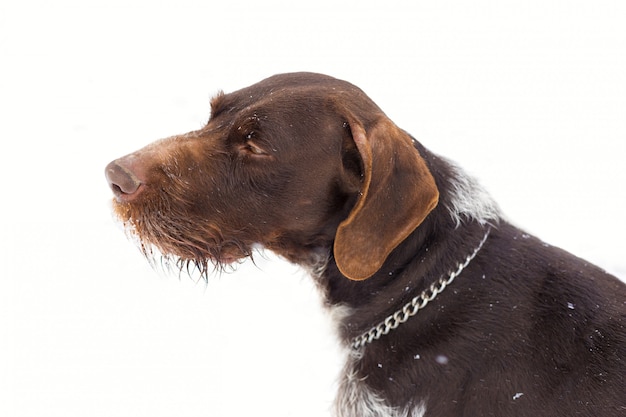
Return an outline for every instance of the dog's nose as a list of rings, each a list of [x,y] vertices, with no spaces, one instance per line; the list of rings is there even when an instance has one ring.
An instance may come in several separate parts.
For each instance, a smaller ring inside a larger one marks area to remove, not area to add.
[[[128,201],[137,195],[142,182],[134,172],[124,162],[124,158],[113,161],[108,164],[105,170],[105,175],[110,187],[118,200],[124,200]]]

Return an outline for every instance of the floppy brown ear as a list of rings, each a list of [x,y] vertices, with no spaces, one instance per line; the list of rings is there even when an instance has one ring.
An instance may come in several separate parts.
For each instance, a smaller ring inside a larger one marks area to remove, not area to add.
[[[367,132],[359,122],[350,121],[352,136],[361,157],[364,174],[360,196],[346,220],[341,223],[337,229],[334,246],[334,254],[337,265],[342,274],[353,280],[365,280],[378,271],[392,250],[411,234],[437,205],[439,194],[435,181],[423,159],[413,145],[411,138],[388,119],[383,118]]]

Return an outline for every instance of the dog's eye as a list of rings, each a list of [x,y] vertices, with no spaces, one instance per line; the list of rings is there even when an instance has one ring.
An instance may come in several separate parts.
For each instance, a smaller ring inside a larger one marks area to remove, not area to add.
[[[253,143],[249,142],[246,146],[246,149],[251,153],[257,155],[267,155],[267,153],[262,149]]]
[[[269,156],[268,152],[264,149],[252,141],[248,140],[248,141],[241,145],[239,149],[241,153],[249,155],[254,157],[261,156]]]

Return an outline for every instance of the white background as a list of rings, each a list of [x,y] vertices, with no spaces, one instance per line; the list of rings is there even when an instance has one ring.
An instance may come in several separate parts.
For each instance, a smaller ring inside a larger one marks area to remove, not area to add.
[[[110,217],[110,194],[102,172],[107,163],[156,139],[199,128],[208,120],[210,96],[220,89],[231,92],[275,73],[303,70],[321,72],[348,80],[363,88],[398,125],[410,132],[429,148],[455,160],[480,179],[514,223],[625,278],[626,121],[626,1],[363,1],[152,1],[27,1],[4,1],[0,6],[0,138],[2,142],[0,226],[0,416],[328,416],[341,360],[314,287],[299,269],[270,257],[204,284],[153,271]]]

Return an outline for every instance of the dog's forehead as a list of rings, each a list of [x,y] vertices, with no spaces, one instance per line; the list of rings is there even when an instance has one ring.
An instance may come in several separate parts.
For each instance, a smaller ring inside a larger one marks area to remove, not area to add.
[[[320,91],[329,90],[342,90],[349,91],[357,88],[349,82],[337,79],[326,75],[314,73],[301,72],[299,73],[293,73],[279,74],[265,79],[245,89],[255,89],[269,91],[281,90],[285,91],[316,90]]]
[[[227,94],[220,93],[213,98],[211,105],[213,118],[222,113],[229,113],[260,108],[270,110],[284,105],[293,106],[299,103],[305,104],[309,107],[319,106],[340,96],[344,98],[350,97],[354,99],[366,97],[358,88],[347,82],[326,75],[311,73],[290,73],[276,75],[244,88]]]

